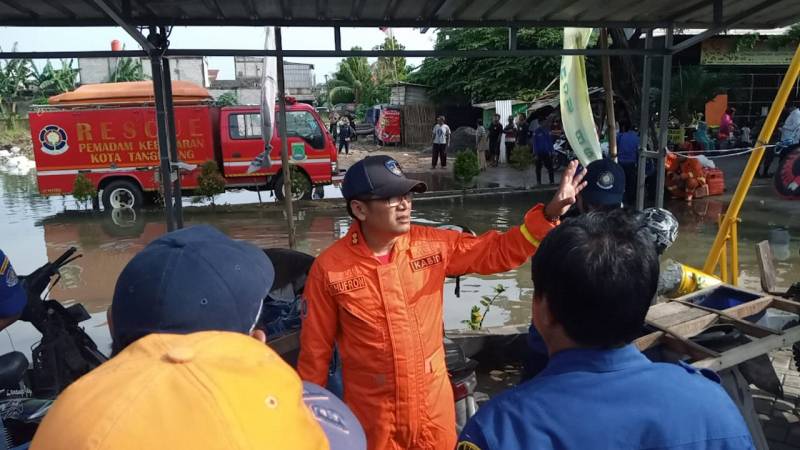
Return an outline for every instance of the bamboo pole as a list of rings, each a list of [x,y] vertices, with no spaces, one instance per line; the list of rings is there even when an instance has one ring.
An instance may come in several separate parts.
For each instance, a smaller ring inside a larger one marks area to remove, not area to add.
[[[614,97],[610,63],[610,57],[606,55],[601,57],[602,65],[603,82],[605,95],[607,126],[609,149],[609,155],[612,160],[617,161],[617,151],[616,128],[614,105]],[[600,36],[601,48],[608,49],[608,32],[607,28],[602,28]]]

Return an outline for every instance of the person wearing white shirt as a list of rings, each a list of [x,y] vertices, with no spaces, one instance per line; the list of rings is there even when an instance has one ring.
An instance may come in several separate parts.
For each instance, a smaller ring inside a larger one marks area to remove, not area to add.
[[[437,161],[441,160],[441,168],[447,168],[447,148],[449,144],[451,132],[449,126],[445,122],[445,117],[440,115],[437,119],[437,123],[433,128],[433,138],[432,161],[432,169],[436,169]]]

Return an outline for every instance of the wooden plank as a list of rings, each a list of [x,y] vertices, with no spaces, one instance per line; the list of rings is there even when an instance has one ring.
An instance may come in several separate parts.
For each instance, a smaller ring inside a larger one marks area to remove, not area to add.
[[[683,311],[652,321],[664,327],[670,327],[696,319],[709,314],[709,313],[700,309],[685,307],[687,308]]]
[[[681,312],[688,309],[681,304],[670,301],[665,302],[657,304],[650,307],[646,316],[646,319],[655,321],[667,316]]]
[[[773,350],[789,346],[800,340],[800,326],[796,326],[786,330],[780,335],[775,335],[759,339],[724,352],[718,356],[701,360],[693,363],[694,366],[700,368],[708,368],[718,371],[726,369],[766,353]]]
[[[653,322],[647,322],[648,325],[664,333],[663,343],[674,350],[688,355],[696,359],[719,357],[719,353],[698,344],[688,339],[680,334],[669,328],[661,326]]]
[[[774,260],[773,253],[768,241],[764,240],[756,244],[756,252],[760,275],[761,287],[765,292],[778,295],[780,291],[777,284],[776,270],[774,266]]]
[[[639,337],[633,342],[636,347],[642,352],[659,344],[665,335],[666,334],[662,332],[658,331]]]
[[[748,317],[760,313],[768,308],[773,301],[773,297],[762,297],[724,310],[722,311],[734,317],[740,318]]]
[[[790,300],[782,298],[773,298],[770,307],[771,307],[795,314],[800,314],[800,303]]]
[[[679,302],[688,306],[712,313],[718,316],[724,321],[734,325],[743,332],[751,336],[760,337],[758,338],[781,333],[779,330],[775,330],[742,320],[721,310],[717,310],[699,305],[688,304],[678,300],[674,300],[675,302]]]
[[[718,315],[705,313],[706,314],[695,319],[685,322],[670,326],[670,330],[684,337],[691,337],[700,333],[718,320]]]

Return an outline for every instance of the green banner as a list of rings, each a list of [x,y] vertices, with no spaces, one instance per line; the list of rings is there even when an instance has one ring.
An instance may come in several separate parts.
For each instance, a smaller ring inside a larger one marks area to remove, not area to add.
[[[566,137],[580,162],[584,166],[595,160],[603,158],[591,109],[584,56],[562,56],[560,79],[560,99],[562,122]],[[592,32],[591,28],[564,28],[564,49],[584,49],[588,44]]]

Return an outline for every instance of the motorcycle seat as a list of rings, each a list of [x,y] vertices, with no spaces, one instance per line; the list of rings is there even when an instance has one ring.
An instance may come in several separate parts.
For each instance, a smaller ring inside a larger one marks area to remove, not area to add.
[[[22,379],[28,367],[28,361],[26,357],[23,353],[16,351],[1,355],[0,356],[0,388],[7,387],[15,387]]]

